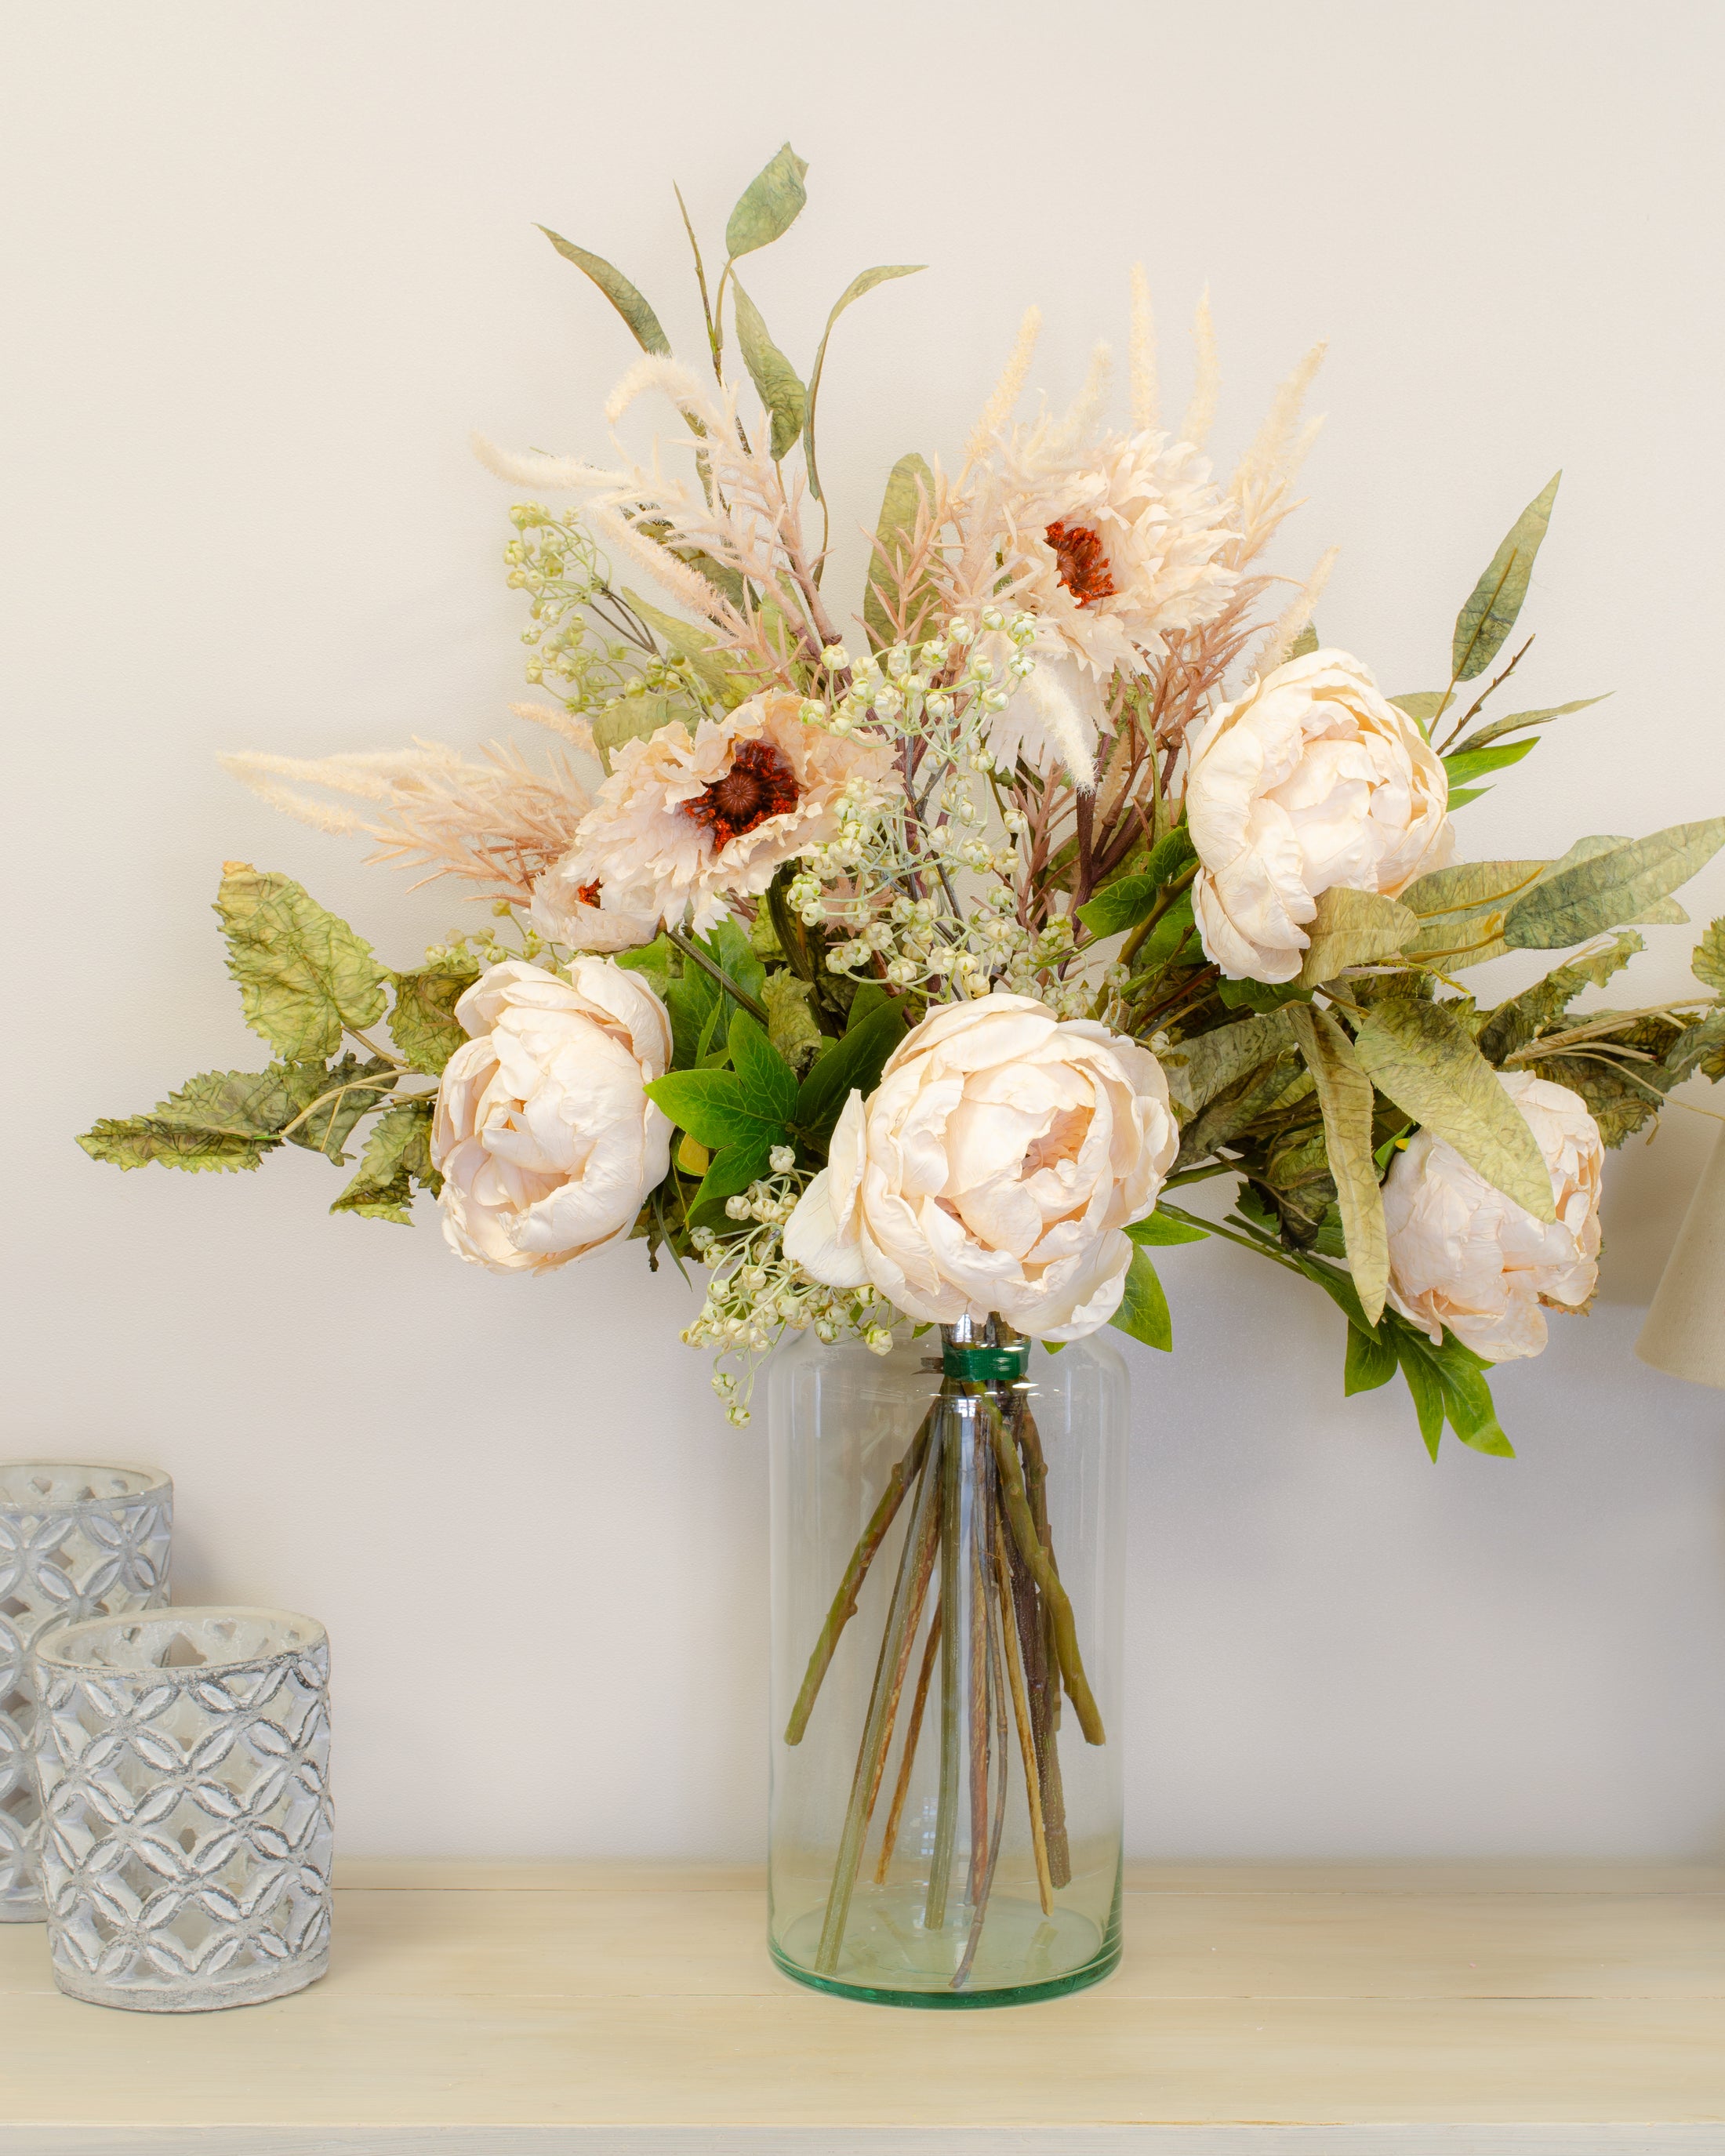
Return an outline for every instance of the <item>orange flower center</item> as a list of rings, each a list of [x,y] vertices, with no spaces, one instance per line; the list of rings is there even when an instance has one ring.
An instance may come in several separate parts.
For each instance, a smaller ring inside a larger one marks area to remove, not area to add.
[[[1069,526],[1058,520],[1046,526],[1045,540],[1056,556],[1058,580],[1070,590],[1081,608],[1090,605],[1117,591],[1100,536],[1094,529],[1081,526]]]
[[[729,772],[683,805],[684,813],[713,833],[716,850],[720,850],[769,818],[788,812],[796,806],[802,795],[789,763],[778,748],[766,742],[749,741],[737,749]]]
[[[598,879],[594,879],[577,888],[575,895],[578,902],[588,907],[598,908],[601,903],[601,884]]]

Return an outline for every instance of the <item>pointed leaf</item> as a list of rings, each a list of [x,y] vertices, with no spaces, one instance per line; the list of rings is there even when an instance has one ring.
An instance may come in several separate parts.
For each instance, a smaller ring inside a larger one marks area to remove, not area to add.
[[[1170,1245],[1209,1239],[1209,1229],[1187,1219],[1177,1219],[1159,1210],[1126,1227],[1124,1231],[1132,1242],[1144,1247]]]
[[[1296,985],[1309,988],[1335,978],[1350,966],[1380,963],[1396,956],[1405,940],[1418,933],[1417,917],[1397,901],[1375,892],[1337,886],[1323,891],[1317,899],[1316,916],[1306,932],[1310,938]]]
[[[731,1020],[728,1040],[732,1064],[742,1089],[744,1110],[764,1125],[788,1126],[795,1110],[798,1090],[795,1075],[756,1020],[740,1009]]]
[[[1455,753],[1478,749],[1502,736],[1525,728],[1535,727],[1591,707],[1605,700],[1611,691],[1604,695],[1574,701],[1558,706],[1543,708],[1511,714],[1479,727],[1455,745]]]
[[[547,227],[538,227],[561,255],[579,267],[608,298],[629,327],[643,350],[650,354],[669,357],[672,348],[652,307],[633,284],[608,261],[567,240]]]
[[[1336,1190],[1349,1269],[1366,1317],[1374,1327],[1383,1310],[1389,1278],[1389,1253],[1382,1198],[1373,1158],[1373,1089],[1339,1023],[1328,1013],[1297,1004],[1288,1009],[1287,1018],[1315,1086],[1323,1122],[1326,1151]]]
[[[804,453],[811,495],[818,501],[822,499],[816,458],[815,424],[818,399],[828,341],[839,316],[855,300],[882,282],[919,273],[926,265],[882,265],[865,270],[853,280],[831,310],[818,346],[809,382],[804,438]]]
[[[1711,923],[1698,941],[1692,956],[1692,970],[1695,978],[1717,993],[1725,993],[1725,916]]]
[[[1166,1298],[1154,1266],[1142,1248],[1135,1245],[1127,1271],[1122,1300],[1110,1322],[1114,1326],[1149,1346],[1165,1352],[1173,1352],[1171,1318]]]
[[[1350,1324],[1348,1328],[1346,1357],[1344,1368],[1344,1397],[1379,1388],[1391,1380],[1398,1369],[1398,1358],[1394,1348]]]
[[[1475,779],[1519,762],[1539,744],[1537,736],[1525,741],[1491,747],[1475,747],[1450,752],[1442,759],[1451,788],[1450,805],[1455,805],[1455,788],[1466,785]]]
[[[737,279],[732,279],[733,300],[740,347],[757,393],[771,419],[770,452],[775,461],[782,459],[798,439],[803,428],[808,399],[804,386],[784,354],[774,344],[758,310]]]
[[[1430,691],[1427,692],[1412,692],[1391,697],[1389,701],[1414,719],[1422,730],[1429,734],[1431,724],[1447,701],[1446,691]]]
[[[1526,597],[1534,560],[1544,536],[1562,474],[1558,472],[1517,518],[1458,615],[1452,643],[1452,670],[1457,680],[1469,680],[1478,675],[1495,658],[1515,623]]]
[[[1550,1173],[1529,1125],[1452,1009],[1434,1002],[1394,998],[1370,1007],[1354,1045],[1356,1060],[1380,1091],[1404,1111],[1450,1145],[1495,1187],[1543,1222],[1555,1219]]]
[[[1403,891],[1399,902],[1421,920],[1486,910],[1502,910],[1529,889],[1552,864],[1543,859],[1461,863],[1426,875]]]
[[[1118,877],[1106,885],[1079,910],[1079,916],[1098,940],[1136,927],[1150,915],[1162,891],[1198,859],[1188,829],[1183,824],[1165,835],[1151,853],[1140,872]]]
[[[1504,938],[1511,948],[1564,948],[1640,916],[1692,877],[1725,843],[1725,817],[1675,826],[1645,839],[1610,846],[1583,859],[1572,856],[1506,910]]]
[[[416,1186],[435,1197],[444,1180],[431,1163],[429,1148],[433,1102],[403,1103],[385,1111],[370,1132],[357,1173],[331,1204],[331,1213],[347,1212],[402,1224],[412,1224],[412,1200]]]
[[[1404,1331],[1394,1335],[1394,1348],[1414,1403],[1422,1437],[1434,1463],[1438,1457],[1445,1417],[1443,1394],[1434,1370]]]
[[[146,1115],[123,1120],[102,1119],[77,1141],[90,1158],[127,1170],[155,1163],[188,1170],[235,1171],[255,1169],[266,1152],[280,1142],[277,1132],[295,1111],[285,1086],[280,1065],[263,1072],[219,1071],[199,1074]]]
[[[850,1026],[841,1040],[830,1042],[820,1053],[798,1088],[793,1118],[799,1135],[818,1151],[823,1149],[853,1090],[867,1098],[879,1083],[882,1065],[903,1036],[906,1022],[904,1006],[901,1001],[885,998]]]
[[[916,593],[906,595],[900,588],[899,572],[913,536],[922,502],[933,501],[934,476],[924,457],[911,452],[897,460],[888,480],[877,524],[878,550],[870,559],[863,608],[865,624],[878,646],[889,645],[897,635],[886,611],[887,604],[905,614],[907,633],[914,634],[919,622],[936,602],[935,594],[926,581]]]
[[[731,213],[725,234],[727,254],[734,260],[773,243],[788,230],[806,203],[806,193],[803,183],[809,167],[786,142],[747,187]]]

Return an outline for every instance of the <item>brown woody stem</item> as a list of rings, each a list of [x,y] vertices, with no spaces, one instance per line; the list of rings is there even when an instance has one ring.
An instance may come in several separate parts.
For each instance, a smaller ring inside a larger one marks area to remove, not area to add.
[[[1040,1773],[1019,1651],[1016,1604],[1004,1530],[997,1519],[994,1530],[994,1567],[1000,1602],[1005,1662],[1024,1777],[1040,1907],[1045,1915],[1052,1913],[1052,1885],[1040,1793]]]
[[[942,1626],[942,1612],[937,1603],[927,1637],[903,1746],[899,1772],[875,1874],[876,1885],[884,1885],[896,1845],[910,1783]]]

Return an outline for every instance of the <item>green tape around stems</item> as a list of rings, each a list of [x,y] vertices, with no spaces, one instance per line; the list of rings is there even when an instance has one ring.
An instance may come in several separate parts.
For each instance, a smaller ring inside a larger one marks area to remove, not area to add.
[[[942,1369],[947,1377],[983,1382],[1008,1382],[1022,1379],[1027,1373],[1031,1343],[1027,1338],[1009,1346],[953,1343],[942,1346]]]

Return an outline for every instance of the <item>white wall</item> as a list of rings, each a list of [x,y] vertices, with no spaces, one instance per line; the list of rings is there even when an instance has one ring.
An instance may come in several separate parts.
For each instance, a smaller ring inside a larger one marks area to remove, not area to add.
[[[1095,336],[1123,337],[1126,271],[1142,255],[1160,300],[1176,409],[1188,375],[1183,319],[1208,279],[1224,342],[1225,454],[1299,351],[1327,333],[1327,431],[1287,562],[1345,546],[1322,623],[1399,690],[1435,685],[1454,609],[1513,515],[1560,462],[1568,475],[1529,611],[1528,703],[1617,690],[1465,817],[1470,852],[1555,852],[1583,831],[1641,831],[1725,806],[1719,680],[1719,10],[1690,4],[1123,4],[598,6],[38,2],[9,8],[3,33],[6,525],[8,1000],[4,1448],[159,1460],[180,1487],[179,1595],[281,1600],[324,1617],[336,1641],[343,1838],[349,1851],[752,1854],[763,1824],[763,1462],[759,1436],[726,1430],[677,1331],[690,1297],[631,1250],[525,1285],[459,1267],[434,1233],[325,1217],[333,1173],[303,1153],[223,1181],[96,1168],[71,1142],[95,1116],[142,1108],[196,1069],[254,1060],[207,908],[226,856],[290,870],[407,963],[451,908],[260,807],[214,767],[226,746],[302,752],[498,731],[519,688],[521,613],[499,569],[508,494],[469,459],[466,434],[571,449],[599,441],[601,398],[634,350],[601,301],[532,229],[542,220],[618,259],[686,341],[693,321],[670,177],[707,233],[787,132],[811,162],[811,208],[751,289],[804,362],[831,297],[866,263],[928,259],[930,275],[871,295],[834,339],[824,465],[850,523],[872,520],[884,470],[903,449],[954,450],[1029,300],[1047,311],[1044,379],[1070,389]],[[1137,1352],[1131,1840],[1147,1854],[1710,1853],[1725,1825],[1725,1419],[1719,1399],[1640,1367],[1630,1345],[1714,1124],[1676,1112],[1656,1146],[1613,1160],[1600,1303],[1499,1387],[1520,1461],[1425,1455],[1400,1398],[1340,1399],[1341,1323],[1314,1294],[1214,1246],[1171,1258],[1178,1357]],[[1648,998],[1682,981],[1681,935],[1643,962]],[[1725,864],[1702,886],[1700,917],[1725,909]]]

